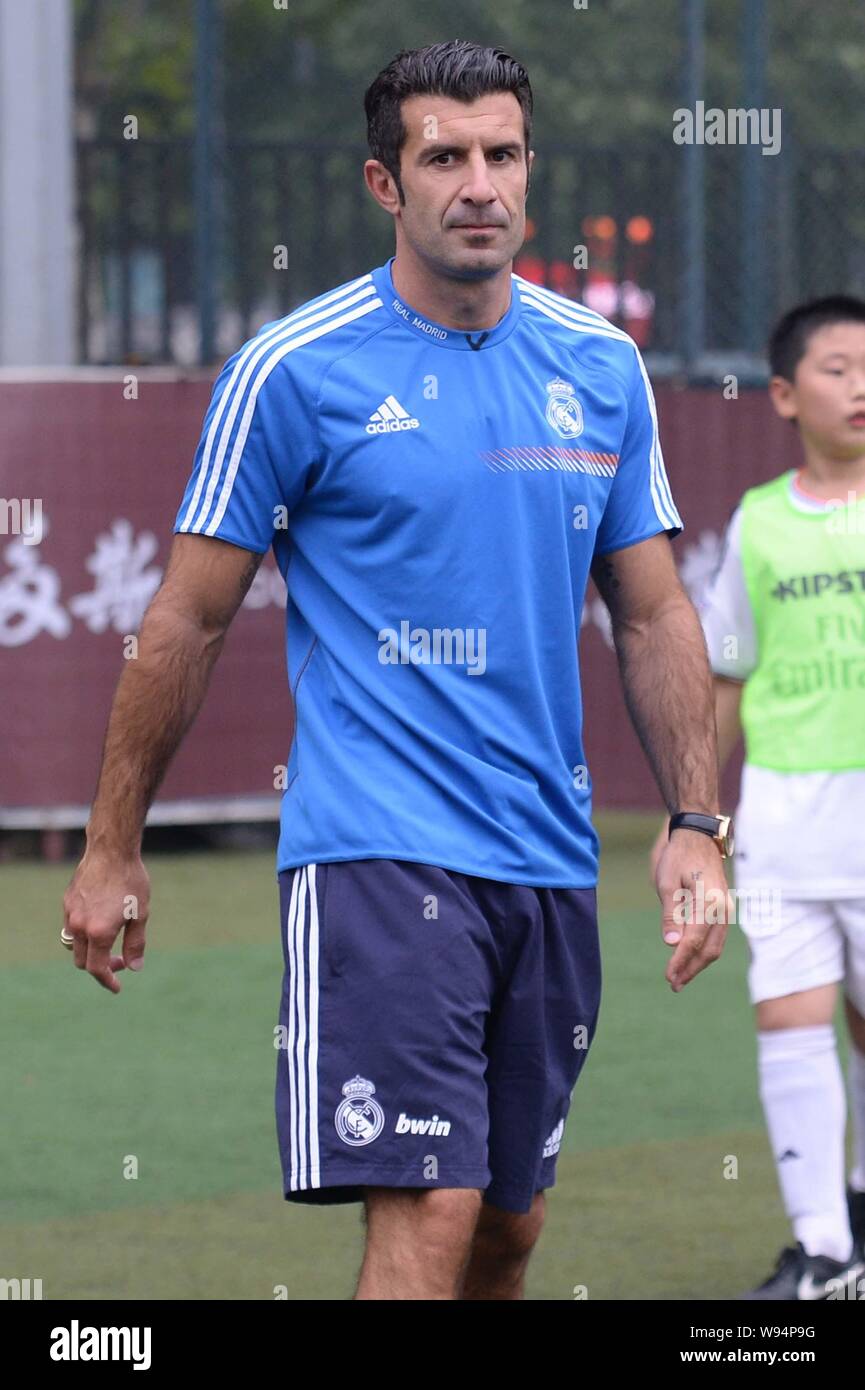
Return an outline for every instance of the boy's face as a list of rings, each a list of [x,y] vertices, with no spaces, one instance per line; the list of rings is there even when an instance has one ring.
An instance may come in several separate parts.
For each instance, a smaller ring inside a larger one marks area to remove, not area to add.
[[[792,383],[781,377],[772,377],[769,385],[770,395],[776,410],[783,418],[796,420],[803,438],[829,457],[851,460],[865,456],[865,324],[842,322],[821,327],[810,334],[804,354],[797,365]]]

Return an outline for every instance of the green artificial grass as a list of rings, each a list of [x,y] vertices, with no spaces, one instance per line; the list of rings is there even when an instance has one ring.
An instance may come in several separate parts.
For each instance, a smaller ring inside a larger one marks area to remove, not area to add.
[[[45,1298],[273,1299],[283,1287],[288,1299],[349,1299],[363,1248],[359,1206],[305,1209],[283,1202],[273,1114],[274,1046],[282,967],[273,854],[221,851],[149,857],[153,896],[145,970],[121,976],[123,991],[114,998],[73,966],[58,942],[62,894],[73,866],[17,862],[3,866],[5,921],[0,933],[0,1049],[4,1121],[0,1135],[0,1277],[42,1278]],[[757,1096],[754,1025],[745,986],[746,949],[738,928],[731,928],[724,957],[676,996],[662,978],[669,950],[660,939],[659,906],[647,876],[646,855],[656,817],[601,817],[604,852],[600,904],[604,984],[599,1030],[573,1097],[545,1231],[532,1263],[528,1297],[570,1300],[585,1287],[589,1299],[725,1299],[765,1276],[788,1237]]]

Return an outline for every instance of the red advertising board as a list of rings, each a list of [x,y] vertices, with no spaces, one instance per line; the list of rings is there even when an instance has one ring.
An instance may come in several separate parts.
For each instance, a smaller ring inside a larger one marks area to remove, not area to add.
[[[62,379],[19,379],[11,372],[0,374],[0,499],[20,501],[20,528],[32,522],[30,535],[12,534],[8,504],[0,513],[0,618],[0,704],[3,716],[3,754],[0,766],[0,825],[83,825],[94,790],[104,730],[128,635],[134,633],[164,569],[177,512],[210,394],[210,380],[140,370],[134,384],[119,371],[74,373]],[[284,666],[283,613],[286,589],[269,555],[230,632],[203,708],[162,785],[152,819],[172,820],[275,815],[274,768],[287,762],[293,719]],[[723,526],[743,489],[799,462],[795,437],[773,414],[763,391],[746,391],[730,400],[718,389],[681,389],[662,383],[656,390],[667,471],[686,529],[674,546],[685,585],[697,598],[716,562]],[[659,796],[625,712],[603,604],[592,591],[584,609],[581,643],[587,751],[598,807],[655,808]],[[41,538],[34,527],[37,500],[41,511]],[[727,802],[735,782],[727,777]]]

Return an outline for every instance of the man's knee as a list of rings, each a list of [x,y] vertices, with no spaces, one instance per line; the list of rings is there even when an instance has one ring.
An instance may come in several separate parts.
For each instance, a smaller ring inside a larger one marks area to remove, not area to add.
[[[364,1218],[367,1227],[364,1258],[356,1295],[357,1299],[380,1298],[456,1298],[470,1255],[472,1238],[481,1202],[481,1192],[477,1189],[407,1189],[367,1187],[364,1191]]]
[[[370,1234],[376,1227],[410,1230],[414,1238],[433,1244],[444,1242],[453,1243],[461,1238],[469,1243],[476,1225],[481,1205],[481,1192],[477,1189],[436,1188],[430,1189],[367,1187],[364,1191],[364,1218]]]
[[[529,1257],[540,1235],[545,1217],[545,1200],[543,1192],[538,1192],[528,1213],[511,1213],[487,1204],[482,1207],[475,1234],[473,1249],[479,1256],[501,1261],[521,1262]]]

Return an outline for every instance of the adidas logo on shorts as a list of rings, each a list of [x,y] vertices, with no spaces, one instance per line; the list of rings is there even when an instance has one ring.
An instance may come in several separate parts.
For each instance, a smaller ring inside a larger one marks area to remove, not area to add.
[[[561,1142],[563,1135],[565,1121],[563,1117],[554,1128],[544,1145],[542,1157],[547,1158],[554,1156],[559,1152]]]

